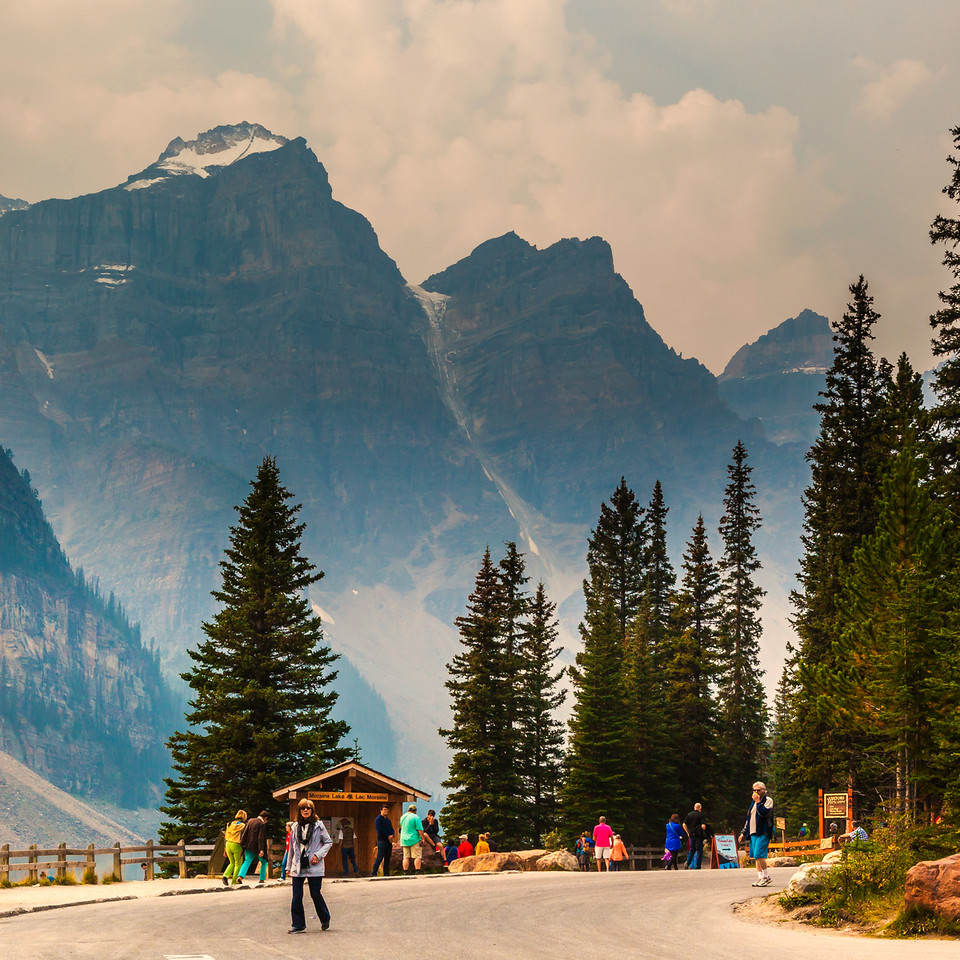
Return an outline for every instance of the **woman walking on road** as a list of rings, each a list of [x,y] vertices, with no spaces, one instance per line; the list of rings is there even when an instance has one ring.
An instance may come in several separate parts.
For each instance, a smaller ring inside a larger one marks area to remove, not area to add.
[[[666,869],[677,869],[677,863],[683,842],[684,832],[678,814],[674,813],[666,824],[665,855],[670,855],[666,862]]]
[[[228,858],[228,865],[222,876],[223,885],[228,885],[233,877],[235,883],[240,883],[239,875],[243,859],[243,848],[241,842],[241,838],[247,819],[247,813],[241,809],[236,812],[235,818],[225,827],[225,851]]]
[[[321,891],[324,868],[324,858],[332,846],[333,842],[322,822],[317,818],[312,800],[302,798],[299,802],[297,819],[291,832],[288,867],[292,882],[291,925],[290,933],[302,933],[306,928],[303,900],[303,888],[306,881],[323,930],[329,929],[331,917]]]

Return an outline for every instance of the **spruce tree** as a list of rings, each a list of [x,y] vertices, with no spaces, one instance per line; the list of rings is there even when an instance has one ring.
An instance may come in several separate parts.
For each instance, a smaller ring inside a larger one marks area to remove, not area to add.
[[[745,445],[738,440],[728,469],[728,482],[724,496],[724,511],[718,528],[725,548],[719,564],[721,613],[718,635],[718,697],[722,764],[719,791],[720,797],[732,797],[759,777],[759,766],[765,740],[766,706],[759,660],[759,647],[762,630],[760,612],[764,591],[754,582],[761,565],[752,539],[761,522],[759,511],[754,502],[756,493]]]
[[[617,607],[611,594],[603,602],[592,604],[580,628],[584,646],[570,670],[575,696],[575,702],[569,724],[569,739],[562,799],[562,817],[566,832],[571,836],[594,825],[600,814],[616,829],[626,829],[630,810],[630,797],[624,773],[630,760],[628,749],[628,713],[622,682],[622,647]],[[598,582],[596,596],[604,596],[603,584]]]
[[[565,702],[566,692],[558,687],[565,671],[561,668],[555,672],[555,662],[561,651],[557,641],[556,607],[546,596],[544,584],[540,582],[529,609],[529,621],[525,629],[521,649],[521,665],[518,678],[521,707],[519,761],[525,807],[526,839],[536,848],[541,846],[544,834],[557,826],[559,789],[562,776],[564,752],[564,729],[554,712]]]
[[[954,599],[949,588],[952,570],[943,535],[946,526],[940,508],[920,483],[915,448],[909,443],[894,459],[883,486],[880,515],[875,532],[861,544],[845,577],[842,620],[844,628],[833,649],[833,663],[806,666],[800,676],[819,694],[824,713],[856,734],[873,782],[881,793],[894,800],[897,811],[913,818],[920,807],[927,811],[939,809],[946,784],[938,781],[936,769],[938,718],[951,718],[954,727],[960,707],[956,689],[949,690],[940,682],[955,655],[955,638],[943,631]]]
[[[594,602],[603,603],[608,597],[613,599],[619,627],[618,631],[621,644],[626,634],[627,626],[639,610],[644,590],[644,564],[647,542],[643,509],[623,477],[610,499],[610,505],[602,503],[597,524],[588,542],[587,558],[589,578],[584,585],[585,596],[588,607]],[[599,583],[603,584],[603,596],[595,595]]]
[[[669,632],[676,587],[676,575],[668,554],[666,521],[669,510],[665,503],[661,482],[657,479],[647,511],[647,543],[644,561],[644,606],[642,611],[646,627],[647,640],[655,661],[663,647]]]
[[[202,629],[207,638],[189,654],[195,665],[181,676],[192,688],[187,730],[175,732],[168,742],[176,776],[167,780],[166,804],[160,810],[172,819],[162,825],[161,837],[165,842],[210,840],[240,804],[255,811],[275,809],[271,791],[346,759],[349,752],[340,745],[350,728],[330,715],[338,696],[331,686],[337,675],[332,668],[337,658],[324,643],[321,623],[303,592],[324,575],[300,552],[304,524],[295,522],[301,505],[291,505],[292,494],[282,485],[275,459],[266,457],[260,465],[249,496],[237,509],[239,517],[220,565],[222,586],[212,594],[222,608]]]
[[[931,243],[943,245],[943,262],[953,281],[952,285],[938,294],[942,305],[929,319],[935,333],[932,343],[934,355],[944,358],[935,372],[934,387],[938,400],[933,412],[936,425],[936,444],[934,454],[938,487],[948,495],[950,508],[954,516],[960,515],[960,217],[950,217],[940,214],[934,219],[930,233]],[[955,153],[946,159],[953,169],[950,181],[943,189],[943,193],[955,203],[960,203],[960,125],[951,130]]]
[[[690,803],[700,801],[715,784],[717,716],[713,687],[717,674],[717,655],[720,581],[716,566],[710,554],[705,525],[701,515],[694,528],[683,557],[683,574],[674,613],[674,635],[671,640],[668,699],[676,737],[677,771],[684,799]]]
[[[889,365],[875,358],[870,346],[878,316],[862,276],[850,288],[852,299],[840,322],[835,326],[833,363],[827,375],[823,401],[815,407],[821,415],[820,433],[807,458],[811,465],[811,483],[804,495],[805,515],[799,589],[792,597],[797,613],[794,624],[801,641],[793,656],[793,670],[800,666],[831,666],[833,644],[840,634],[842,578],[863,538],[873,532],[877,522],[881,472],[886,459],[887,414],[885,395],[889,379]],[[846,786],[854,775],[857,763],[854,743],[841,727],[825,722],[816,702],[816,692],[802,684],[797,694],[797,707],[789,735],[796,764],[792,774],[797,790],[811,783],[818,787]]]
[[[509,847],[522,839],[521,811],[522,790],[518,758],[517,730],[510,725],[509,714],[517,702],[506,688],[515,684],[515,675],[509,674],[504,641],[506,608],[501,570],[494,563],[487,547],[467,607],[467,614],[456,619],[462,649],[447,666],[449,677],[445,684],[451,695],[453,719],[451,728],[439,730],[453,752],[445,787],[450,790],[443,812],[448,833],[456,834],[491,830],[501,843]]]

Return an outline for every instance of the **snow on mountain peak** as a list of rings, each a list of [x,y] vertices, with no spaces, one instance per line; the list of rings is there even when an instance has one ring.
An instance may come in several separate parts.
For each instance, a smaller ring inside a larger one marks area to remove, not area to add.
[[[219,126],[200,134],[195,140],[185,142],[179,137],[171,141],[156,163],[124,185],[126,190],[143,189],[163,180],[170,175],[194,175],[204,178],[210,176],[211,168],[228,166],[252,154],[273,151],[290,142],[287,138],[273,134],[261,125],[244,122],[239,124]]]

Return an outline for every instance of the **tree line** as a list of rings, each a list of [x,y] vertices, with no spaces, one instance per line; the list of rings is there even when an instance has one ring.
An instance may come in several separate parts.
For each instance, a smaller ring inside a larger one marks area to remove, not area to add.
[[[708,796],[718,817],[757,774],[765,742],[766,705],[758,658],[762,591],[754,580],[760,565],[752,540],[760,522],[746,446],[738,441],[730,461],[719,533],[723,547],[717,561],[711,555],[704,518],[699,517],[684,552],[679,584],[667,550],[667,511],[661,484],[657,481],[648,505],[642,506],[623,478],[608,502],[604,502],[588,542],[584,616],[580,628],[583,647],[568,670],[574,699],[567,737],[555,713],[563,701],[555,611],[541,582],[532,596],[527,592],[523,556],[512,541],[498,564],[485,552],[465,616],[456,619],[463,649],[448,666],[454,724],[442,732],[452,752],[444,814],[446,826],[458,832],[489,828],[506,845],[541,843],[548,828],[570,836],[593,824],[600,809],[630,840],[649,840],[661,833],[665,812]]]

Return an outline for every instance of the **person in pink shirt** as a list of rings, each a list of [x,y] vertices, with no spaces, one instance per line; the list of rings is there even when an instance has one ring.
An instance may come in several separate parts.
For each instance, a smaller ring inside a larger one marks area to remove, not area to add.
[[[614,833],[611,827],[606,824],[605,817],[601,816],[593,831],[593,838],[595,846],[595,856],[599,873],[602,869],[610,870],[610,860]],[[606,861],[606,868],[603,867],[603,861]]]

